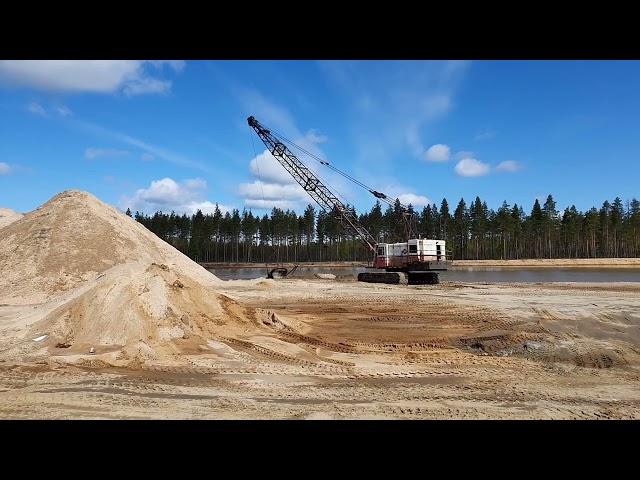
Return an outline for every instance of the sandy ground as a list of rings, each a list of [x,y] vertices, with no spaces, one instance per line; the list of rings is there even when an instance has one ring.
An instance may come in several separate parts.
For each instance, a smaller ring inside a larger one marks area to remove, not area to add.
[[[421,418],[640,418],[640,283],[583,284],[480,284],[445,283],[434,286],[399,286],[357,283],[353,278],[221,281],[127,216],[85,192],[69,191],[57,195],[39,208],[0,226],[0,418],[248,418],[252,419]]]
[[[219,291],[242,306],[235,314],[249,317],[254,327],[230,336],[217,335],[203,344],[175,338],[176,354],[173,362],[163,359],[120,368],[109,366],[106,350],[93,355],[63,350],[38,360],[18,362],[0,357],[0,418],[280,418],[301,419],[362,418],[492,418],[575,419],[640,418],[639,358],[640,326],[640,284],[443,284],[436,286],[393,286],[321,280],[257,280],[225,282]]]

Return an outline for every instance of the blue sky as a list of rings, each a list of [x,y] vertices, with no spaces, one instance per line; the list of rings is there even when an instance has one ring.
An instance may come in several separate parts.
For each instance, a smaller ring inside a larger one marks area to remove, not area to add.
[[[640,196],[640,92],[640,62],[634,61],[201,61],[140,62],[134,61],[0,61],[0,206],[24,212],[32,210],[63,189],[82,189],[119,208],[152,212],[158,210],[192,213],[197,207],[210,212],[216,202],[224,209],[247,207],[260,214],[274,206],[301,210],[311,200],[264,150],[264,146],[245,121],[248,114],[376,189],[420,207],[427,202],[439,204],[444,196],[454,207],[462,196],[469,203],[478,195],[495,209],[503,202],[523,204],[528,213],[534,200],[553,193],[560,209],[573,204],[582,210],[619,196],[625,200]],[[302,159],[359,211],[371,208],[375,198],[302,155]]]

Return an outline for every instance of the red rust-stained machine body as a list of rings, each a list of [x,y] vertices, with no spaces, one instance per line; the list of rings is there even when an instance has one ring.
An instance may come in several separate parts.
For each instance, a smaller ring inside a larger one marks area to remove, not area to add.
[[[446,270],[448,266],[445,250],[445,241],[441,240],[423,239],[420,238],[416,239],[409,239],[408,242],[394,243],[377,243],[373,264],[373,268],[384,269],[388,271],[403,271]]]

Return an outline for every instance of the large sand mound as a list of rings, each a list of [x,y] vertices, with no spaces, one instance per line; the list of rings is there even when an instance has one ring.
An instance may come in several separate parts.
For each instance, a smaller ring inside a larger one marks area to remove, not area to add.
[[[166,358],[205,343],[208,339],[251,330],[253,312],[246,311],[229,298],[216,292],[220,280],[153,234],[137,222],[85,192],[67,191],[56,196],[44,205],[0,230],[0,357],[57,356],[71,357],[86,355],[92,347],[99,358],[123,362]]]
[[[0,296],[3,302],[24,304],[44,301],[78,286],[117,265],[132,262],[147,265],[152,263],[165,264],[171,268],[198,279],[205,285],[216,285],[217,278],[179,252],[134,220],[85,192],[65,190],[37,209],[3,228],[0,238]]]

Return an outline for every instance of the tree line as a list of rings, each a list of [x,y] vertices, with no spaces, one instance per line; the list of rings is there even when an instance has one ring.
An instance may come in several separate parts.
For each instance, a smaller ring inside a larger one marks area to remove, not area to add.
[[[452,212],[446,199],[417,211],[410,205],[409,210],[413,215],[413,232],[423,238],[444,239],[449,259],[498,259],[632,257],[640,257],[640,202],[635,198],[625,204],[619,197],[583,212],[572,206],[559,213],[552,195],[548,195],[543,205],[536,199],[530,212],[526,213],[521,205],[504,203],[495,211],[478,197],[468,204],[462,198]],[[273,208],[270,214],[254,215],[250,210],[222,212],[217,205],[213,213],[205,214],[199,210],[191,216],[159,212],[149,216],[137,211],[134,216],[128,208],[127,213],[168,243],[198,262],[241,262],[366,261],[370,259],[369,250],[350,233],[346,232],[334,216],[308,204],[301,216],[294,211]],[[397,200],[394,206],[388,206],[384,211],[378,201],[369,212],[358,214],[359,220],[378,241],[389,243],[407,241],[402,207]]]

